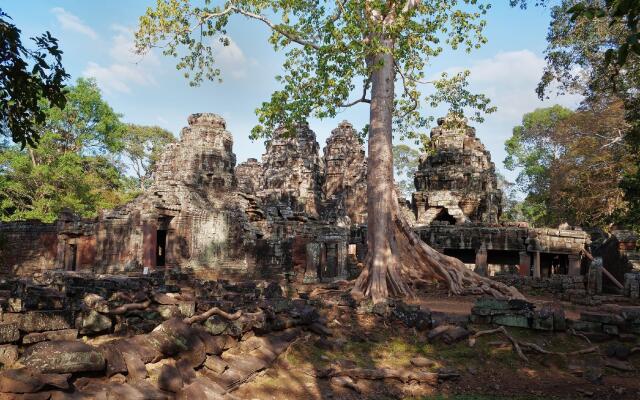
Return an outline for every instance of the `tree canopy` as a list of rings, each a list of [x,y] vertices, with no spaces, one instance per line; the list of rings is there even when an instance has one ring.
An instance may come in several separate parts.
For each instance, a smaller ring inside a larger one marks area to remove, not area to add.
[[[128,159],[133,153],[146,169],[144,177],[148,180],[149,168],[156,156],[157,148],[145,144],[169,141],[169,133],[156,127],[135,126],[132,130],[120,121],[121,115],[117,113],[107,104],[93,80],[81,79],[68,89],[66,105],[61,109],[43,103],[42,110],[45,116],[43,123],[35,127],[35,133],[40,139],[37,147],[13,145],[0,146],[0,220],[38,219],[48,222],[54,221],[62,210],[66,209],[85,217],[95,217],[101,209],[108,209],[127,201],[136,195],[139,182],[127,177]],[[142,147],[136,149],[133,143]]]
[[[177,68],[182,70],[194,86],[204,79],[219,80],[223,72],[216,67],[215,42],[228,46],[227,25],[234,15],[252,19],[270,28],[272,34],[269,40],[274,49],[286,51],[283,75],[275,77],[282,87],[256,110],[260,124],[253,129],[252,137],[269,136],[278,125],[294,126],[310,117],[325,118],[335,117],[341,109],[361,103],[370,103],[371,73],[376,67],[372,57],[382,51],[392,51],[395,74],[404,87],[394,100],[395,134],[415,137],[431,120],[418,111],[422,102],[435,106],[446,101],[456,113],[475,108],[472,118],[481,120],[483,112],[495,111],[485,96],[471,93],[467,86],[468,71],[450,76],[444,74],[435,81],[425,82],[427,67],[431,60],[443,52],[445,45],[468,50],[481,46],[486,40],[482,33],[486,23],[482,18],[491,5],[474,1],[409,1],[380,2],[367,0],[349,1],[258,1],[252,0],[230,1],[219,7],[206,0],[202,8],[181,0],[161,0],[154,9],[149,8],[141,20],[136,36],[137,51],[144,53],[161,45],[164,54],[178,58]],[[379,34],[384,33],[394,39],[394,47],[385,50]],[[437,90],[423,98],[420,91],[421,83],[431,84]]]
[[[37,127],[45,121],[46,115],[46,110],[49,106],[61,108],[65,106],[65,88],[64,81],[69,77],[61,63],[62,52],[59,48],[57,39],[48,32],[32,39],[35,48],[28,48],[23,44],[20,29],[10,22],[11,18],[0,9],[0,133],[5,136],[10,136],[15,143],[19,143],[23,147],[28,144],[34,146],[40,138]]]
[[[128,168],[132,169],[139,184],[140,190],[144,190],[150,183],[154,167],[166,145],[175,141],[175,138],[171,132],[157,126],[146,126],[134,124],[126,124],[122,137],[123,153],[123,160]]]
[[[628,203],[624,201],[620,183],[624,174],[636,172],[628,146],[624,139],[624,133],[629,128],[624,118],[624,109],[620,100],[589,104],[574,112],[560,106],[538,109],[524,116],[522,125],[515,127],[512,135],[505,144],[507,155],[505,166],[509,169],[520,169],[516,184],[527,195],[517,209],[529,221],[537,226],[556,226],[564,222],[574,225],[601,227],[625,220],[628,210]]]

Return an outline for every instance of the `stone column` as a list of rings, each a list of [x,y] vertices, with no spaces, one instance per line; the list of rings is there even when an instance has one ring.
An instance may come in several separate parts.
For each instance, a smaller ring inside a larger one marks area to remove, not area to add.
[[[519,274],[522,276],[529,276],[530,274],[531,259],[529,254],[525,251],[521,251],[520,253],[519,251]]]
[[[143,221],[143,267],[147,267],[151,270],[156,267],[156,258],[157,236],[157,230],[156,226],[153,222],[149,221]]]
[[[534,264],[533,277],[536,278],[540,278],[541,276],[540,254],[540,252],[539,251],[535,251],[534,256]]]
[[[476,253],[475,264],[476,264],[475,271],[478,274],[482,276],[486,276],[488,272],[487,253],[486,247],[483,243]]]
[[[579,255],[575,254],[569,254],[568,257],[568,275],[573,276],[579,276],[580,274],[581,264]]]

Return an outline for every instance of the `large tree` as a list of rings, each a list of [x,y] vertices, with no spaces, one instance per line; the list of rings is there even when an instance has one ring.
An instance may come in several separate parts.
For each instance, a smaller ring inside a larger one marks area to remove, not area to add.
[[[134,124],[127,124],[122,135],[123,147],[123,156],[125,164],[134,174],[140,189],[143,190],[149,186],[155,166],[165,146],[175,141],[175,138],[171,132],[157,126],[146,126]]]
[[[44,121],[34,131],[40,139],[37,147],[22,148],[18,145],[0,146],[0,220],[38,219],[48,222],[54,221],[62,210],[68,209],[84,217],[95,217],[100,209],[111,208],[130,199],[130,194],[125,191],[125,177],[118,162],[122,141],[123,125],[118,114],[104,101],[94,81],[81,79],[69,89],[65,107],[61,109],[43,103],[42,111],[45,115]]]
[[[628,204],[624,201],[620,183],[624,175],[637,172],[629,146],[623,138],[628,126],[624,118],[624,109],[620,100],[586,103],[578,110],[574,112],[560,106],[538,109],[524,116],[522,125],[515,127],[511,138],[507,140],[505,166],[510,169],[520,168],[517,180],[518,187],[528,195],[519,207],[528,221],[538,226],[556,226],[561,223],[591,227],[605,227],[610,224],[624,221],[627,211]]]
[[[48,32],[32,39],[35,46],[31,49],[23,43],[20,30],[11,22],[11,18],[0,9],[0,134],[11,137],[14,142],[19,144],[23,147],[28,144],[33,146],[39,139],[37,125],[43,123],[45,119],[45,103],[61,108],[65,106],[65,87],[64,82],[68,77],[61,63],[62,52],[59,48],[57,40]]]
[[[620,184],[624,191],[629,210],[626,215],[627,223],[640,228],[640,156],[640,71],[640,39],[638,32],[639,14],[637,1],[621,0],[563,0],[552,8],[552,19],[547,37],[548,45],[546,52],[547,66],[538,89],[539,96],[543,97],[554,88],[558,88],[562,92],[577,92],[585,96],[588,102],[597,103],[602,98],[617,98],[623,101],[628,128],[625,137],[631,161],[637,167],[626,172]]]
[[[265,26],[271,30],[270,42],[276,50],[286,49],[283,75],[276,78],[283,86],[257,109],[260,124],[252,132],[254,136],[268,136],[279,124],[293,132],[293,127],[310,116],[321,118],[333,117],[345,107],[363,103],[369,106],[367,192],[368,218],[366,267],[355,283],[354,294],[371,297],[376,304],[390,296],[405,296],[411,293],[410,282],[435,279],[446,282],[451,293],[487,293],[498,296],[521,296],[516,290],[472,273],[458,260],[439,253],[422,242],[400,215],[394,186],[392,140],[392,128],[397,135],[415,136],[429,122],[419,111],[422,100],[420,84],[424,79],[429,62],[443,51],[444,45],[471,50],[485,42],[482,31],[486,23],[482,18],[490,5],[475,0],[451,1],[423,0],[344,0],[311,2],[302,0],[230,0],[219,6],[205,0],[203,6],[194,6],[185,0],[158,0],[157,5],[141,17],[136,39],[137,50],[142,53],[162,45],[164,54],[179,58],[178,66],[197,84],[204,78],[219,78],[220,70],[215,67],[215,40],[224,45],[230,43],[225,30],[232,17],[247,18]],[[471,94],[466,87],[466,72],[450,78],[446,75],[433,83],[437,92],[426,101],[434,105],[442,101],[450,103],[452,112],[459,114],[465,108],[476,107],[476,116],[490,108],[484,96]],[[357,98],[349,98],[355,91]]]

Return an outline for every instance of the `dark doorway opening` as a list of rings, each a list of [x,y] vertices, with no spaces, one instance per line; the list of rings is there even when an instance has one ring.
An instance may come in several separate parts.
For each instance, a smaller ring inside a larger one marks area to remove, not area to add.
[[[519,265],[520,260],[518,251],[498,250],[487,250],[487,264],[507,265],[511,265],[515,266]]]
[[[324,265],[321,266],[320,279],[328,279],[337,277],[338,273],[338,243],[325,243]]]
[[[65,270],[70,271],[75,271],[76,269],[77,248],[77,244],[67,244],[67,248],[65,254]]]
[[[434,219],[434,221],[442,222],[446,222],[450,225],[455,225],[456,223],[456,219],[449,214],[447,209],[443,207],[439,212]]]
[[[450,249],[444,248],[444,254],[448,256],[454,257],[467,264],[473,264],[476,262],[475,257],[475,249]]]
[[[568,274],[568,256],[564,254],[540,253],[540,269],[542,277],[548,277],[559,274],[564,275]]]
[[[156,261],[156,266],[165,266],[166,260],[166,248],[167,230],[157,230]]]

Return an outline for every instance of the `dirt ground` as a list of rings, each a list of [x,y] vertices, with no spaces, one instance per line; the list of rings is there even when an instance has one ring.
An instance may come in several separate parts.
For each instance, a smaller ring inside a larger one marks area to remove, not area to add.
[[[504,337],[495,335],[482,336],[472,348],[466,340],[450,345],[439,342],[431,343],[427,340],[427,333],[406,328],[401,322],[389,318],[385,319],[369,314],[358,314],[354,309],[332,303],[321,309],[332,335],[326,338],[310,333],[297,340],[275,364],[233,393],[240,398],[249,400],[324,399],[404,399],[408,400],[445,399],[469,400],[508,399],[532,400],[537,399],[640,399],[640,353],[633,354],[628,360],[636,371],[624,372],[605,366],[603,357],[597,354],[588,354],[570,357],[528,354],[529,362],[520,360]],[[424,371],[456,373],[459,377],[442,381],[435,385],[421,384],[415,382],[403,383],[395,379],[373,380],[360,379],[347,386],[334,380],[318,377],[319,372],[336,365],[345,368],[405,368],[415,370],[410,361],[413,357],[426,357],[434,362],[430,367],[422,367]],[[584,339],[564,333],[552,333],[510,328],[509,333],[518,339],[538,344],[548,350],[564,352],[582,349],[590,346]],[[452,318],[464,318],[475,301],[473,297],[448,297],[440,295],[424,295],[417,302],[435,312],[448,315]],[[598,343],[601,354],[613,343]],[[567,313],[570,318],[580,310],[572,306]],[[589,381],[600,375],[602,380],[596,384]],[[481,326],[468,326],[472,330],[488,329]],[[543,302],[546,298],[533,298],[533,302]],[[630,347],[638,344],[624,343]]]

